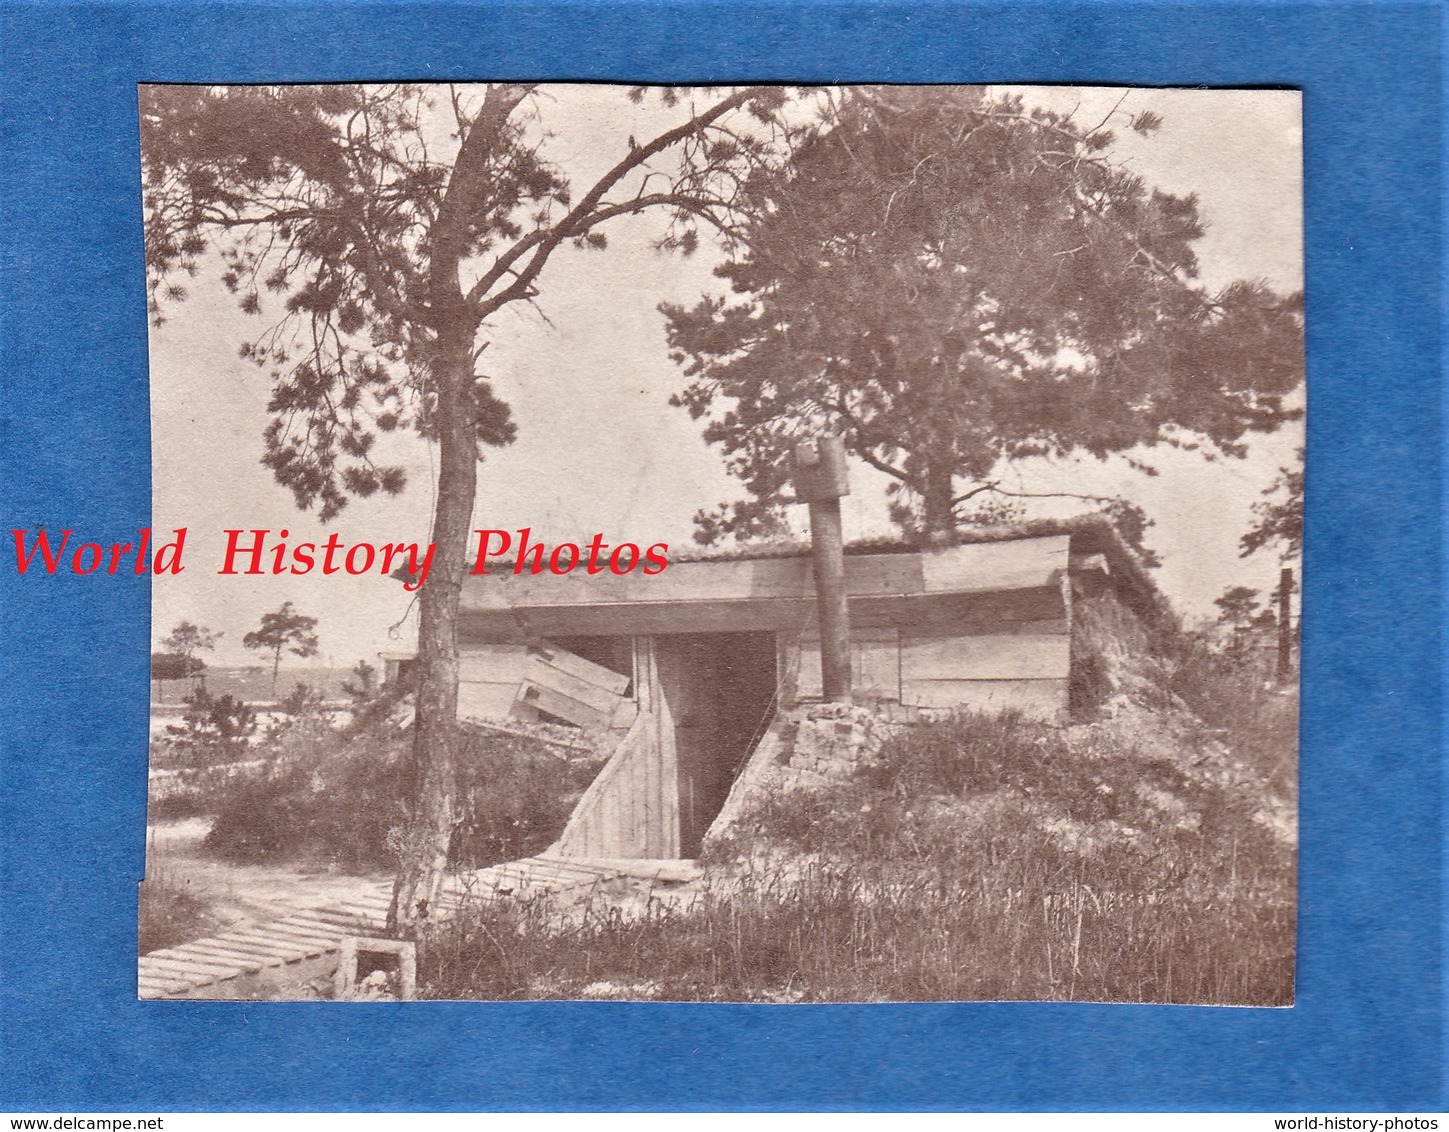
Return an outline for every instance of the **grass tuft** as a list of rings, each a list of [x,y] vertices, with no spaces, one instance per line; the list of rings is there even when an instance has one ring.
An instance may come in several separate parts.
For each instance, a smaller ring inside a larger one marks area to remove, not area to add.
[[[144,955],[159,949],[178,946],[211,934],[219,926],[208,911],[208,903],[191,893],[183,882],[177,880],[164,870],[159,870],[139,884],[138,954]]]

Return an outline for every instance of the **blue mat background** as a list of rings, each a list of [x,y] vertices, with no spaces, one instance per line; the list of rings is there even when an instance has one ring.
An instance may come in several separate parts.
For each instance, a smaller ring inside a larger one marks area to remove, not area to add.
[[[19,577],[0,560],[0,751],[0,1110],[118,1109],[837,1108],[1394,1110],[1444,1107],[1441,424],[1442,172],[1441,12],[1438,5],[781,3],[272,4],[0,4],[0,436],[4,528],[71,527],[118,540],[149,520],[149,434],[135,84],[161,80],[246,82],[523,77],[695,82],[747,79],[1287,85],[1305,90],[1310,387],[1298,1005],[1288,1010],[1032,1005],[745,1007],[602,1004],[441,1004],[340,1008],[327,1004],[160,1004],[135,1001],[135,901],[143,854],[149,633],[146,578]]]

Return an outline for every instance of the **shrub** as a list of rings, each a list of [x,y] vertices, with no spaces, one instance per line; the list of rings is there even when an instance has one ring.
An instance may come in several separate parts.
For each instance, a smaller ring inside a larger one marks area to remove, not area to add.
[[[222,857],[245,862],[292,860],[347,871],[367,871],[387,865],[386,832],[402,820],[402,740],[376,735],[345,741],[335,732],[300,727],[277,738],[271,771],[265,778],[238,780],[222,801],[203,848]]]
[[[348,729],[354,733],[361,733],[384,726],[405,698],[416,691],[409,681],[382,682],[378,679],[375,667],[361,661],[351,670],[356,679],[343,684],[343,690],[351,702]]]
[[[1073,678],[1068,690],[1073,720],[1093,720],[1107,696],[1124,691],[1149,708],[1166,712],[1192,713],[1202,741],[1220,740],[1236,757],[1264,777],[1274,792],[1290,798],[1296,790],[1298,743],[1298,689],[1277,686],[1257,654],[1209,630],[1186,631],[1170,616],[1158,616],[1144,621],[1107,594],[1079,601],[1074,607]]]
[[[229,695],[213,697],[202,687],[186,698],[186,710],[181,724],[167,724],[165,751],[169,761],[188,766],[204,766],[243,758],[249,751],[252,738],[257,732],[258,722],[255,712],[243,702]]]
[[[957,795],[992,790],[1041,778],[1048,764],[1064,756],[1067,750],[1059,730],[1027,720],[1018,711],[993,715],[961,711],[943,721],[910,728],[886,739],[875,764],[862,768],[861,780],[878,788],[902,795],[937,794]]]
[[[322,691],[304,682],[297,682],[291,692],[277,703],[276,707],[284,716],[294,719],[317,716],[323,713],[326,700]]]
[[[539,740],[480,729],[465,729],[462,758],[459,773],[462,817],[451,846],[451,859],[460,866],[477,867],[534,855],[546,849],[561,834],[574,807],[600,768],[602,759],[564,757],[557,748]]]
[[[1265,678],[1254,661],[1246,661],[1220,649],[1204,634],[1190,634],[1181,636],[1165,654],[1168,688],[1179,697],[1212,734],[1221,737],[1234,754],[1264,777],[1273,789],[1285,796],[1293,797],[1297,785],[1299,696],[1296,687],[1281,688]]]
[[[337,730],[314,719],[283,731],[275,738],[271,771],[265,778],[237,781],[223,801],[204,846],[210,851],[230,859],[249,862],[291,860],[347,871],[372,871],[397,864],[388,834],[406,823],[407,778],[412,737],[383,728]],[[458,824],[449,856],[459,867],[479,867],[541,852],[560,834],[575,802],[599,768],[596,761],[562,759],[543,741],[464,727],[458,769]]]

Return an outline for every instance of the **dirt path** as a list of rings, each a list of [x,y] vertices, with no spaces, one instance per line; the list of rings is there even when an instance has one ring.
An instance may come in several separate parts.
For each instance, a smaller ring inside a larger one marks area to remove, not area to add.
[[[176,885],[207,904],[210,915],[223,926],[277,919],[289,913],[335,903],[364,894],[391,874],[376,872],[361,876],[304,869],[298,866],[233,864],[202,852],[201,843],[211,825],[209,817],[159,823],[148,828],[146,878]]]

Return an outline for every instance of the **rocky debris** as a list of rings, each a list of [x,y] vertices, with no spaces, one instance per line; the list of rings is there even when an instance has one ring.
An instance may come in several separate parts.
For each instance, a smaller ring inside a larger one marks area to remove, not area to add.
[[[375,970],[359,981],[351,998],[355,1001],[394,1001],[398,1000],[397,985],[397,972]]]
[[[886,738],[902,725],[889,722],[881,713],[864,706],[838,703],[820,703],[797,709],[795,735],[788,762],[791,768],[832,778],[849,777],[864,763],[874,760]]]

